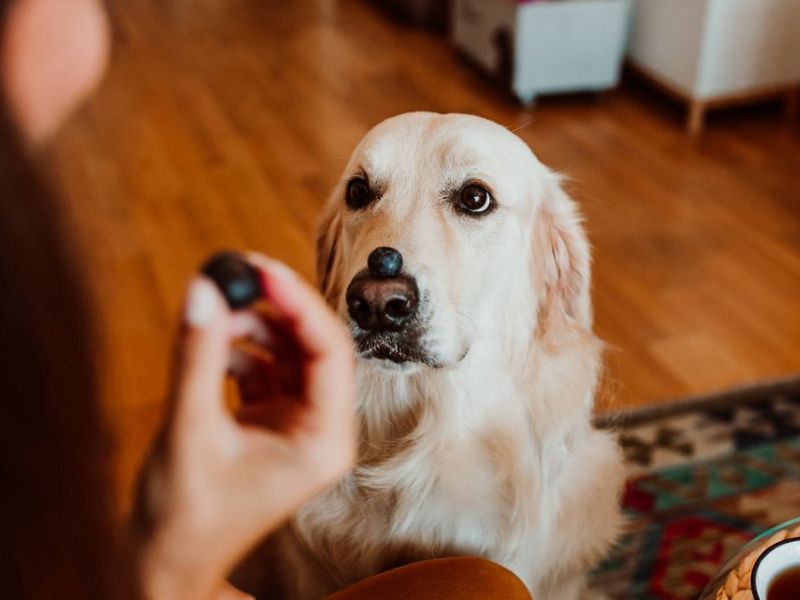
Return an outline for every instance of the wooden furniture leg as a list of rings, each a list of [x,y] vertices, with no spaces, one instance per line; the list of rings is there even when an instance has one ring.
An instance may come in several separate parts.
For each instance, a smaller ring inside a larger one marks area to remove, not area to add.
[[[699,135],[702,131],[704,126],[704,121],[706,108],[706,104],[702,101],[697,100],[693,100],[690,102],[687,120],[687,132],[693,136]]]
[[[785,97],[785,103],[784,112],[785,116],[788,121],[793,121],[797,118],[800,105],[800,87],[793,87],[788,90]]]

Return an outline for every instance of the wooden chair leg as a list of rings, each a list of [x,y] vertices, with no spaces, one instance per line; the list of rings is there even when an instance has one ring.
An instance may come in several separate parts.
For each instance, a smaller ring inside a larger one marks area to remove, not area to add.
[[[793,121],[797,118],[800,107],[800,87],[795,87],[787,91],[785,98],[784,112],[785,118],[789,121]]]
[[[690,102],[687,120],[687,132],[693,136],[699,135],[702,131],[704,127],[704,122],[706,107],[704,101],[694,100]]]

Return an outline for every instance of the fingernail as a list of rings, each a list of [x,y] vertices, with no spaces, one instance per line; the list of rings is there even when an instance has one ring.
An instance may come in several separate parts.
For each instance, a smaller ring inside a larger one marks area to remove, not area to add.
[[[209,325],[215,316],[220,304],[218,293],[211,282],[204,278],[198,278],[193,281],[188,290],[185,312],[185,320],[191,326],[199,328],[203,328]]]

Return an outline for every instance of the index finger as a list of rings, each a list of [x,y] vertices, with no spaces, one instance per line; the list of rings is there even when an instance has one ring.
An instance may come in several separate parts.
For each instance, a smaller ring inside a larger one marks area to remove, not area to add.
[[[301,347],[309,356],[318,358],[330,356],[332,358],[340,354],[344,346],[351,355],[352,348],[349,336],[344,326],[330,307],[326,304],[318,291],[304,281],[293,271],[283,263],[255,253],[249,253],[246,258],[261,272],[263,288],[266,296],[281,312],[287,320]]]
[[[352,461],[355,447],[353,390],[354,354],[351,339],[344,325],[318,292],[283,264],[257,254],[251,254],[247,257],[262,273],[264,291],[267,298],[283,316],[299,347],[303,354],[303,397],[307,410],[294,433],[303,434],[304,440],[313,442],[306,448],[311,450],[309,458],[318,463],[323,471],[333,468],[338,476]]]

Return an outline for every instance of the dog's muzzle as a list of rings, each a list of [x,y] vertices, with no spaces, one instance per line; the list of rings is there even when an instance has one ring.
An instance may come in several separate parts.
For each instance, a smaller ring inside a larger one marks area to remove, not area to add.
[[[353,278],[346,291],[346,301],[348,313],[355,325],[354,338],[362,357],[390,360],[398,363],[413,361],[425,362],[424,353],[419,347],[420,328],[418,318],[419,292],[416,280],[409,275],[402,273],[402,255],[396,249],[384,247],[374,249],[368,260],[368,268],[360,272]]]

